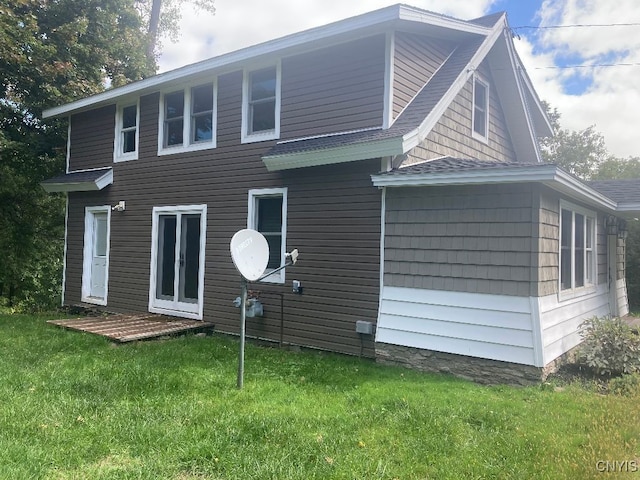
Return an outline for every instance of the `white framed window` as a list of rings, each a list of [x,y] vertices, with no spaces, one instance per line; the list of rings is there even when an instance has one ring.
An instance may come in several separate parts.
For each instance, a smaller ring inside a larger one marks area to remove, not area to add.
[[[287,221],[287,187],[283,188],[255,189],[249,190],[249,198],[247,228],[257,230],[265,236],[269,246],[269,260],[267,266],[267,272],[283,266],[285,261]],[[274,283],[285,283],[285,269],[267,277],[262,281]]]
[[[276,65],[258,69],[244,71],[243,85],[242,122],[241,139],[243,143],[275,139],[279,138],[280,132],[281,75],[281,65],[279,61]]]
[[[139,131],[139,102],[124,104],[118,105],[116,112],[115,141],[114,144],[114,162],[133,160],[138,158]]]
[[[158,155],[163,155],[187,151],[215,148],[216,142],[217,91],[215,81],[165,93],[161,96],[160,105],[158,145]]]
[[[488,137],[489,115],[489,84],[474,74],[473,81],[473,99],[472,122],[472,137],[487,143]]]
[[[561,200],[560,207],[560,231],[559,290],[563,297],[569,298],[576,295],[590,292],[595,288],[597,276],[596,231],[596,213]]]

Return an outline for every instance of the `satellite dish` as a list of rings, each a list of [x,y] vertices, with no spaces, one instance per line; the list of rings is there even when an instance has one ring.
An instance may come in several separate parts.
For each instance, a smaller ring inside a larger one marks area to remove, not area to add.
[[[266,239],[260,232],[250,229],[244,229],[235,233],[230,244],[230,250],[233,262],[235,266],[242,276],[248,281],[255,281],[259,279],[266,270],[269,258],[269,247]]]

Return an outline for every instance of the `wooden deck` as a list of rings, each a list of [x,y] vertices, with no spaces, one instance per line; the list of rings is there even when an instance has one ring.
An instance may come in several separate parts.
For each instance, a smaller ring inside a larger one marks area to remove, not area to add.
[[[120,343],[151,339],[159,337],[182,334],[188,332],[197,332],[209,330],[213,330],[215,324],[194,320],[182,319],[147,313],[130,315],[125,314],[93,317],[85,317],[70,319],[53,320],[46,322],[67,329],[85,332],[103,336]]]

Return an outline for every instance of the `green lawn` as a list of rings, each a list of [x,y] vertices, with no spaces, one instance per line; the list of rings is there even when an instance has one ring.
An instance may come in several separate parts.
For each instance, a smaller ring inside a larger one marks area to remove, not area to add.
[[[237,340],[222,336],[181,338],[117,346],[100,337],[66,331],[44,323],[46,318],[0,314],[0,479],[255,479],[545,479],[638,478],[640,474],[624,473],[640,463],[640,397],[604,395],[573,384],[561,390],[548,385],[523,388],[481,386],[452,378],[380,366],[366,360],[313,352],[294,353],[247,344],[245,389],[235,389],[238,347]],[[597,461],[617,462],[622,473],[604,474],[598,470],[607,465]]]

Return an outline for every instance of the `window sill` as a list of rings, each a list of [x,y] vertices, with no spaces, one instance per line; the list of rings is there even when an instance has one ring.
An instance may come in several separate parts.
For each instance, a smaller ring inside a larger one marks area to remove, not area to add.
[[[484,136],[472,130],[472,138],[476,140],[485,144],[487,144],[489,143],[488,136]]]
[[[138,154],[139,153],[135,152],[134,153],[123,155],[118,156],[114,157],[114,163],[127,162],[125,161],[137,160],[138,158]]]
[[[250,134],[251,135],[244,134],[242,135],[241,142],[242,144],[249,143],[272,140],[277,140],[279,137],[279,132],[275,130],[269,130],[271,131],[266,131],[262,133]]]
[[[597,293],[597,285],[594,284],[573,289],[560,290],[558,296],[558,301],[562,302],[582,297],[593,295]]]
[[[191,152],[212,149],[216,149],[216,144],[215,140],[210,142],[205,142],[193,144],[186,146],[178,146],[180,145],[158,148],[157,156],[170,155]]]

